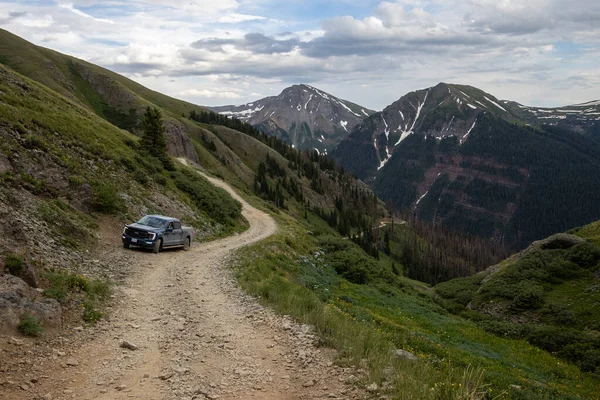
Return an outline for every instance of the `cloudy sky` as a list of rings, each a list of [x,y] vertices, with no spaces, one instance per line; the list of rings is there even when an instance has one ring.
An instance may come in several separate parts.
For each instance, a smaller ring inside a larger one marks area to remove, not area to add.
[[[131,0],[0,1],[0,26],[36,44],[81,58],[123,74],[155,90],[202,105],[239,104],[276,94],[291,84],[306,83],[367,107],[379,110],[410,91],[432,86],[441,81],[473,85],[502,98],[539,106],[560,106],[600,98],[600,0],[406,0],[390,1],[368,0]]]

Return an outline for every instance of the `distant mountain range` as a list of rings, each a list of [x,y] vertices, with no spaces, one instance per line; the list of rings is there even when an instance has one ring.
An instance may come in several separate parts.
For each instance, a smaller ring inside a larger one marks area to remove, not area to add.
[[[600,124],[600,101],[553,109],[522,106],[515,102],[503,101],[475,87],[440,83],[434,87],[409,93],[381,111],[370,116],[354,128],[350,135],[339,144],[333,155],[343,166],[371,185],[382,200],[391,201],[397,208],[410,210],[423,218],[464,231],[501,240],[514,247],[523,247],[533,240],[596,220],[600,217],[600,146],[598,131]]]
[[[217,108],[222,114],[240,117],[266,132],[280,137],[299,147],[332,154],[344,167],[368,183],[383,200],[392,202],[396,208],[409,210],[424,219],[482,236],[497,238],[514,247],[523,247],[533,240],[600,219],[600,101],[556,108],[530,107],[509,101],[503,101],[474,87],[441,83],[434,87],[407,94],[379,113],[340,99],[307,85],[291,86],[279,95],[233,109]],[[218,131],[230,146],[221,143],[216,135],[186,117],[201,107],[154,92],[118,74],[80,60],[32,44],[0,29],[0,63],[89,109],[112,125],[139,134],[139,117],[147,106],[157,106],[163,111],[170,154],[196,160],[209,159],[217,165],[232,169],[234,175],[251,185],[255,174],[236,158],[229,146],[235,147],[238,136],[224,137],[229,131],[224,128]],[[335,195],[328,192],[328,196],[312,194],[310,203],[326,209]],[[240,149],[240,153],[254,168],[258,168],[258,156]]]
[[[327,153],[337,146],[350,132],[357,125],[365,118],[372,115],[375,111],[338,98],[330,94],[308,85],[301,84],[292,86],[285,89],[277,96],[268,97],[246,104],[237,106],[207,107],[221,114],[235,117],[254,126],[262,131],[280,138],[300,149],[314,149],[321,153]]]

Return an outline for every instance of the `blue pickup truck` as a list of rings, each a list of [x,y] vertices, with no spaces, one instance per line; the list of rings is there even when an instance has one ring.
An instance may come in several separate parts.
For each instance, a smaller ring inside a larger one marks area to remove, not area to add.
[[[122,235],[122,240],[124,248],[130,248],[130,246],[137,246],[150,249],[156,254],[164,248],[179,247],[188,250],[195,237],[195,233],[194,229],[190,227],[182,226],[181,221],[178,219],[160,215],[146,215],[136,222],[132,224],[125,226]]]

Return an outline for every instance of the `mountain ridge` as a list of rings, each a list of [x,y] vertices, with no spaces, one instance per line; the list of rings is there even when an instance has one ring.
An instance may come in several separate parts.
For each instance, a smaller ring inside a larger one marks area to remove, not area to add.
[[[593,132],[571,127],[599,127],[600,119],[590,115],[593,102],[584,103],[579,112],[566,116],[563,107],[546,113],[556,117],[557,121],[540,125],[536,114],[519,105],[496,97],[472,86],[441,83],[433,87],[408,93],[383,110],[368,117],[339,144],[333,155],[342,166],[369,184],[384,201],[391,201],[397,209],[408,209],[433,223],[443,223],[462,231],[494,238],[518,247],[526,246],[530,241],[600,218],[600,208],[593,201],[600,201],[600,195],[591,188],[600,174],[600,146],[593,138]],[[567,206],[555,204],[545,198],[561,198]],[[546,179],[557,182],[553,187],[545,184]],[[544,203],[544,211],[535,207],[535,203]],[[566,193],[581,193],[577,200]],[[589,215],[579,211],[588,207]]]
[[[374,111],[351,102],[336,97],[312,86],[304,84],[298,84],[285,88],[278,96],[271,96],[238,106],[206,107],[219,114],[235,117],[254,126],[258,129],[278,137],[300,149],[314,149],[321,153],[326,153],[330,151],[364,118],[371,115]]]

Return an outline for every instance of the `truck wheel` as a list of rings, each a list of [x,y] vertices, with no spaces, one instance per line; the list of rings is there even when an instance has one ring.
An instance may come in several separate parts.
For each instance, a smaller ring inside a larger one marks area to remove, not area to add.
[[[159,253],[159,252],[162,248],[162,240],[160,237],[155,243],[152,250],[154,254]]]
[[[184,251],[188,251],[190,247],[190,236],[186,237],[184,241],[183,248]]]
[[[130,247],[130,243],[128,242],[123,242],[123,246],[125,249],[129,249]]]

